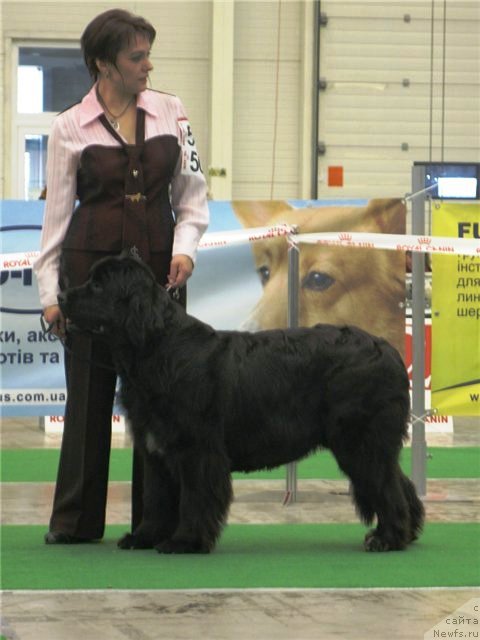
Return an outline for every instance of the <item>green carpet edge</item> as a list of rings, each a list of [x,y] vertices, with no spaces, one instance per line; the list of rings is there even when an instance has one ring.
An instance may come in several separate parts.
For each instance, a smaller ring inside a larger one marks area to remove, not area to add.
[[[147,589],[160,590],[169,589],[314,588],[370,588],[475,587],[480,584],[480,547],[480,523],[428,523],[421,538],[404,552],[366,553],[361,547],[366,528],[359,524],[286,524],[256,525],[234,524],[227,526],[216,550],[210,555],[164,556],[152,550],[138,551],[122,551],[116,548],[116,539],[127,529],[126,525],[107,526],[105,542],[92,545],[49,546],[42,544],[45,527],[36,525],[3,525],[2,530],[2,588],[12,590],[26,589],[39,590]],[[28,562],[35,556],[35,566]]]

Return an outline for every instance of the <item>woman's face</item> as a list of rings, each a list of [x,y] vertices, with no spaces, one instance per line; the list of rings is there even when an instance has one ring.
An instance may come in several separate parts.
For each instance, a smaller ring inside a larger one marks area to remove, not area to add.
[[[121,50],[117,56],[116,62],[116,66],[110,65],[110,79],[120,93],[136,94],[146,89],[148,77],[153,68],[149,58],[151,45],[148,39],[141,36],[137,36],[134,43],[130,46]]]

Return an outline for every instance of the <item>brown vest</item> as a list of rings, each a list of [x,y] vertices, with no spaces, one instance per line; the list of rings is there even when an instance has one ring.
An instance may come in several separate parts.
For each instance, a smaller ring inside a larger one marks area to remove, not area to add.
[[[180,148],[176,136],[164,135],[144,140],[145,111],[137,108],[136,144],[130,146],[112,129],[103,114],[100,119],[111,135],[121,143],[121,147],[109,147],[98,145],[89,145],[82,152],[77,173],[77,195],[79,203],[73,213],[63,244],[63,249],[116,253],[125,248],[136,247],[142,258],[148,262],[150,253],[171,251],[175,223],[169,196],[169,188],[180,153]]]

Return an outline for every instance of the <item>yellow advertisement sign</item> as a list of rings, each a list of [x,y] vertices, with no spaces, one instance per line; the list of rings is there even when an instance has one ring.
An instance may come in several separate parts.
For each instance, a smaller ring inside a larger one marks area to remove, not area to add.
[[[447,255],[432,255],[432,408],[437,410],[439,414],[459,416],[480,416],[480,256]],[[440,236],[478,239],[480,235],[480,205],[476,203],[462,203],[442,202],[432,207],[432,231],[434,236]]]

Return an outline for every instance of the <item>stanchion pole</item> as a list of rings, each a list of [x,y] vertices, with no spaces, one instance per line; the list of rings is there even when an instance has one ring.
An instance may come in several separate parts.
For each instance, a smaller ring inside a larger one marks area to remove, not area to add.
[[[298,327],[299,284],[299,247],[290,242],[288,250],[288,296],[287,323],[289,328],[294,328]],[[287,466],[285,505],[296,502],[297,494],[297,462],[291,462]]]
[[[426,475],[427,453],[425,430],[425,316],[425,263],[424,254],[420,252],[413,252],[412,259],[412,410],[412,480],[420,496],[426,496]],[[425,165],[414,165],[412,172],[412,192],[417,196],[412,198],[412,234],[417,235],[425,235]]]

